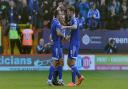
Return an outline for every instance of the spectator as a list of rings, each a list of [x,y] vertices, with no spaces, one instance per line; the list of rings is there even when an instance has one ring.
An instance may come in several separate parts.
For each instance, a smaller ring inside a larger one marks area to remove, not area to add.
[[[34,27],[37,28],[38,28],[38,19],[39,9],[39,5],[38,0],[28,0],[28,4],[30,16],[32,22],[31,22]]]
[[[43,3],[43,9],[44,15],[43,13],[44,20],[49,21],[50,20],[52,16],[51,17],[50,10],[51,10],[49,6],[49,2],[46,0],[44,0]]]
[[[22,22],[22,14],[24,13],[23,10],[23,5],[22,0],[17,0],[16,3],[17,17],[18,15],[17,19],[18,17],[17,22],[19,24],[23,23]]]
[[[1,55],[3,50],[2,47],[2,24],[0,20],[0,53]]]
[[[7,25],[8,13],[9,5],[9,1],[7,0],[1,0],[0,3],[0,17],[2,25],[2,33],[5,33],[6,33],[7,29]],[[2,48],[3,46],[4,50],[4,51],[2,52],[7,53],[8,47],[8,42],[9,44],[8,39],[8,37],[5,38],[7,39],[3,40]],[[4,35],[2,39],[4,39],[5,37]],[[4,34],[2,34],[2,35],[3,35]]]
[[[51,44],[50,43],[44,44],[44,39],[41,38],[39,41],[39,43],[36,48],[38,54],[47,53],[49,53],[51,48]]]
[[[37,45],[37,41],[35,40],[38,40],[38,35],[39,27],[41,26],[39,26],[41,22],[40,23],[39,12],[39,1],[37,0],[28,0],[28,5],[30,13],[31,23],[33,27],[32,28],[34,32],[34,39],[35,37],[34,43],[36,43],[32,45],[36,46]],[[34,48],[35,49],[34,47],[33,52],[35,52]]]
[[[8,12],[8,17],[7,18],[9,19],[7,19],[10,25],[11,22],[12,23],[17,23],[18,17],[17,19],[18,15],[17,17],[17,11],[15,6],[15,2],[12,0],[10,1],[9,2],[9,7],[10,5]]]
[[[27,0],[21,0],[24,6],[27,6]]]
[[[68,5],[74,5],[76,0],[59,0],[61,1],[65,1],[65,2],[70,4]]]
[[[25,0],[23,0],[22,3],[23,6],[20,7],[23,7],[22,11],[20,12],[21,14],[21,20],[22,24],[30,23],[29,24],[31,23],[31,16],[29,12],[29,8],[27,4],[27,1]]]
[[[101,16],[101,22],[100,20],[101,24],[100,22],[100,28],[102,29],[106,29],[107,21],[109,19],[108,16],[107,5],[106,0],[100,0],[99,8]]]
[[[105,51],[108,55],[109,54],[117,53],[116,41],[113,39],[109,40],[109,41],[105,47]]]
[[[92,2],[90,3],[92,7],[91,8],[90,10],[89,8],[88,17],[87,15],[88,19],[88,26],[90,30],[94,30],[98,28],[100,19],[100,13],[98,9],[96,8],[96,4]]]
[[[43,10],[43,1],[42,0],[38,0],[39,5],[38,3],[39,8],[38,12],[39,10],[39,12],[37,16],[38,16],[38,26],[37,26],[39,29],[40,31],[43,27],[43,13],[44,15]]]
[[[117,0],[114,0],[110,1],[110,2],[108,6],[108,15],[109,19],[107,28],[110,29],[119,29],[120,27],[120,17],[119,19],[120,14],[121,6],[119,1]]]
[[[87,18],[88,12],[90,8],[90,4],[89,4],[88,0],[84,1],[86,2],[81,1],[79,5],[79,12],[80,10],[79,14],[83,17],[84,17],[86,22],[87,22]]]
[[[110,17],[112,17],[120,14],[120,2],[117,0],[114,0],[110,1],[108,8],[109,14],[110,12]]]
[[[27,24],[26,29],[25,28],[22,32],[22,42],[23,54],[30,54],[31,52],[32,47],[33,43],[34,36],[33,35],[33,31],[34,30],[30,29],[30,25]]]
[[[9,6],[9,5],[8,1],[7,1],[3,0],[5,1],[0,1],[0,12],[2,19],[7,19],[7,13]]]
[[[18,24],[12,23],[11,23],[8,28],[7,33],[9,35],[10,45],[11,50],[11,54],[14,54],[14,50],[15,44],[16,44],[20,53],[22,53],[21,46],[20,36],[21,34],[19,29],[17,25]]]
[[[39,43],[36,48],[37,53],[40,54],[44,52],[44,39],[40,39],[39,42]]]
[[[84,30],[85,24],[85,18],[83,17],[79,14],[78,17],[78,22],[80,30]]]
[[[81,2],[81,0],[76,0],[75,4],[74,5],[76,14],[78,15],[79,13],[79,6]]]
[[[122,0],[121,11],[121,16],[120,14],[121,21],[120,21],[122,25],[122,26],[124,29],[128,28],[128,1],[126,0]]]
[[[54,0],[52,4],[52,10],[55,10],[57,7],[57,0]]]

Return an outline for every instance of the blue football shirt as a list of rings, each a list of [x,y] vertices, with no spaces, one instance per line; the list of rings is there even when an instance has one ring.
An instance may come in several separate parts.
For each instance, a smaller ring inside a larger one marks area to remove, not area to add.
[[[73,16],[70,21],[70,25],[77,25],[77,29],[71,30],[70,35],[71,33],[70,44],[71,45],[78,45],[79,47],[80,43],[80,32],[78,24],[78,21],[76,17],[74,16]]]
[[[51,31],[52,39],[54,44],[52,45],[61,46],[62,45],[61,40],[63,38],[57,35],[57,30],[60,30],[61,32],[61,25],[58,19],[56,18],[55,17],[52,21],[51,26]]]

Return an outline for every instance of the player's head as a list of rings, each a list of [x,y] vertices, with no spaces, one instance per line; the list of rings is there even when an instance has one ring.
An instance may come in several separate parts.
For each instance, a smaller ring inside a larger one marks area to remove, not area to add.
[[[68,6],[67,11],[67,15],[70,17],[74,15],[75,14],[75,10],[74,6]]]
[[[54,17],[58,19],[59,21],[63,21],[64,18],[65,20],[64,15],[65,17],[64,13],[59,12],[61,11],[55,10],[54,15]]]
[[[59,16],[59,12],[60,11],[56,10],[53,12],[53,16],[56,18],[60,17]]]

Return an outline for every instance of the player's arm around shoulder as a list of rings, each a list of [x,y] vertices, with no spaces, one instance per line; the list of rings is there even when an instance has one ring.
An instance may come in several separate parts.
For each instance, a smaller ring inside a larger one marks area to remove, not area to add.
[[[62,26],[62,29],[65,29],[76,30],[78,25],[77,24],[77,20],[75,19],[73,19],[72,23],[74,23],[70,26]]]
[[[77,29],[77,25],[75,24],[71,25],[73,26],[62,26],[62,30],[63,29],[76,30]]]

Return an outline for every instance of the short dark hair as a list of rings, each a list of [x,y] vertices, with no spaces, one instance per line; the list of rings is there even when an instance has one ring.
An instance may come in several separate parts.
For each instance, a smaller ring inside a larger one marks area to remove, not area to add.
[[[55,16],[55,19],[59,13],[59,11],[58,10],[54,10],[53,12],[53,16]]]
[[[75,13],[75,7],[73,6],[68,6],[68,8],[66,8]]]

